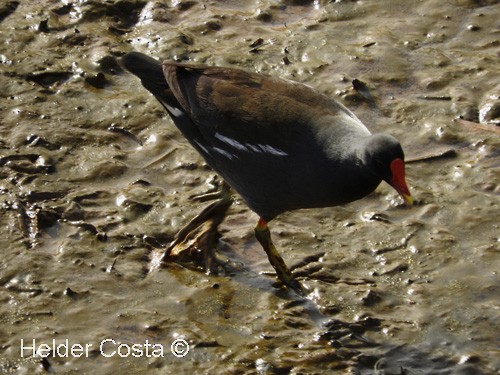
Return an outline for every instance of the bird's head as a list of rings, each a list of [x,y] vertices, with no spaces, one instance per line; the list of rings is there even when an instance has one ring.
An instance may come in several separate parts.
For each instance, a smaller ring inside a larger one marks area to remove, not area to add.
[[[394,137],[386,134],[376,134],[369,137],[365,145],[362,160],[365,165],[373,173],[393,187],[401,196],[407,205],[410,206],[413,204],[413,198],[410,193],[405,180],[405,173],[404,154],[400,144]]]

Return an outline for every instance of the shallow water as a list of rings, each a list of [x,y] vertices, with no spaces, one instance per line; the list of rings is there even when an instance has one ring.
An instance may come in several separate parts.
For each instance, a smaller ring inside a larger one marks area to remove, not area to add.
[[[0,295],[0,370],[5,373],[113,373],[119,368],[131,373],[162,373],[166,372],[292,374],[325,372],[363,374],[491,374],[499,372],[499,239],[498,235],[499,171],[499,7],[495,1],[275,1],[69,2],[45,0],[36,3],[9,1],[0,4],[0,64],[1,69],[0,186],[1,222]],[[176,130],[158,103],[116,62],[123,53],[134,49],[158,57],[238,67],[308,83],[346,104],[372,129],[398,136],[409,159],[453,149],[455,156],[409,163],[406,171],[417,205],[407,210],[390,187],[382,185],[367,198],[343,207],[286,213],[272,222],[271,231],[284,259],[312,292],[307,302],[275,287],[270,265],[252,234],[257,217],[237,199],[221,229],[221,250],[236,262],[227,275],[209,275],[174,264],[148,274],[149,257],[155,246],[168,243],[182,226],[206,205],[189,198],[212,187],[215,175]],[[21,351],[21,338],[25,344],[90,344],[88,355],[34,357],[29,349]],[[191,347],[185,356],[177,359],[169,348],[175,339],[185,339]],[[121,342],[124,356],[105,357],[98,346],[105,340],[104,354],[111,355]],[[133,344],[142,344],[143,353],[125,354]],[[353,90],[353,78],[363,82],[367,88]],[[146,339],[158,350],[146,352]],[[162,345],[163,357],[154,357]]]

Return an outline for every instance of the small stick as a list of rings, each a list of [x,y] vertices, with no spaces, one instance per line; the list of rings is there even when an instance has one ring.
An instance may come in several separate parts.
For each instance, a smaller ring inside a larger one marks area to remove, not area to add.
[[[437,152],[437,153],[428,154],[428,155],[419,156],[407,159],[404,163],[414,163],[418,162],[436,160],[434,159],[451,158],[456,157],[458,153],[455,149],[448,149],[446,150]]]

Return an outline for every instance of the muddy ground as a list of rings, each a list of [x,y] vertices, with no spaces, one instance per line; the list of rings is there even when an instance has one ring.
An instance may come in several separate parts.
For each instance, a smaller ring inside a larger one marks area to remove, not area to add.
[[[0,2],[0,206],[0,372],[5,373],[132,373],[310,374],[324,372],[362,374],[490,374],[499,373],[499,240],[500,6],[494,1],[451,0],[392,1],[70,1],[45,0]],[[132,49],[160,58],[236,67],[304,82],[347,104],[374,132],[387,132],[399,138],[409,159],[445,154],[407,164],[407,177],[417,204],[409,210],[387,184],[364,199],[343,207],[289,212],[270,223],[277,246],[300,280],[312,291],[307,300],[276,286],[271,267],[252,233],[257,218],[237,196],[221,229],[220,252],[233,261],[226,271],[211,275],[173,263],[149,273],[151,254],[167,245],[181,227],[208,204],[190,198],[217,186],[217,177],[182,137],[159,104],[118,64],[121,56]],[[175,357],[170,350],[175,339],[189,343],[185,357]],[[34,345],[61,345],[58,353],[42,350],[33,356]],[[64,357],[64,345],[77,350]],[[89,346],[88,354],[74,345]]]

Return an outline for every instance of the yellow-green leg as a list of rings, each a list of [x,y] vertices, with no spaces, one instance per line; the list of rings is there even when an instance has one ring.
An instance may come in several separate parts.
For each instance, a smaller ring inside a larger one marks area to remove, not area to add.
[[[288,287],[294,290],[301,295],[305,295],[306,293],[301,283],[296,280],[275,247],[272,241],[270,232],[267,223],[264,219],[260,218],[255,229],[255,234],[257,239],[266,253],[271,264],[275,270],[278,278]]]
[[[204,266],[208,273],[211,270],[212,262],[221,263],[215,252],[219,235],[218,232],[218,227],[224,219],[227,211],[233,201],[229,189],[229,185],[223,183],[221,191],[210,195],[210,198],[220,198],[208,206],[181,229],[159,259],[154,262],[153,269],[162,262],[170,257],[176,257],[182,263],[188,263],[187,259],[192,258],[194,254],[199,254],[198,249],[203,249],[202,253],[204,256]]]

